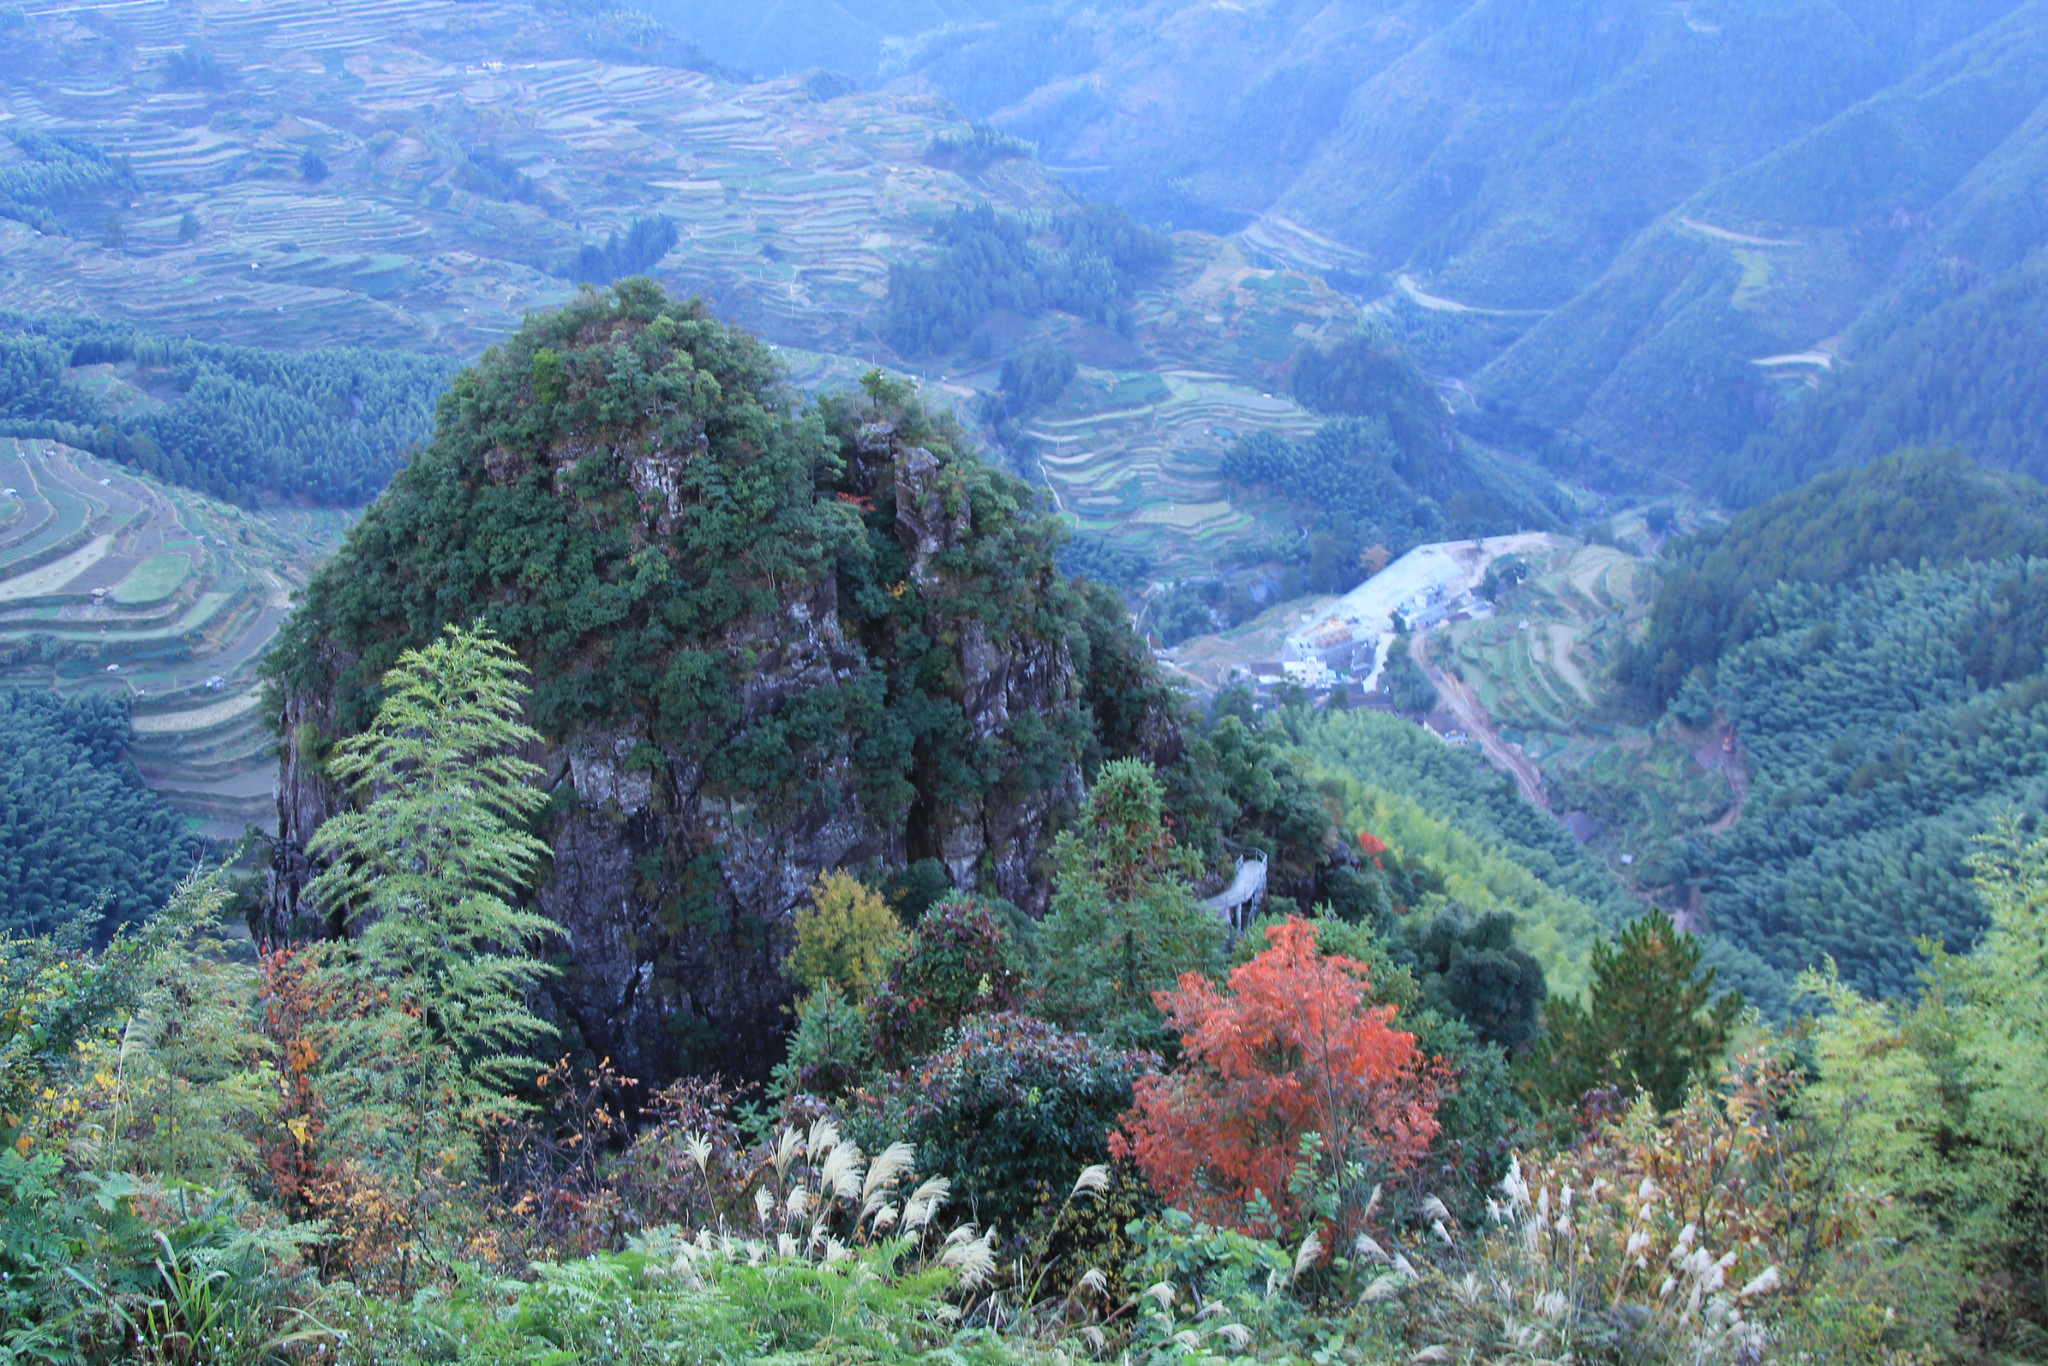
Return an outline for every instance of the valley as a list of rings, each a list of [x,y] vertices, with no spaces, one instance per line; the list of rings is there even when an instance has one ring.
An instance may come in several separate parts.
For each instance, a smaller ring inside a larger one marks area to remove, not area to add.
[[[1437,698],[1431,729],[1461,734],[1642,898],[1694,917],[1707,895],[1691,841],[1733,827],[1750,774],[1726,716],[1659,717],[1617,672],[1644,641],[1665,543],[1767,487],[1714,473],[1774,413],[1825,426],[1875,324],[1853,316],[1879,276],[1869,230],[1761,209],[1753,154],[1793,159],[1873,115],[1851,88],[1802,92],[1775,125],[1779,148],[1723,146],[1660,189],[1666,206],[1591,254],[1564,246],[1585,212],[1541,192],[1543,229],[1517,247],[1505,195],[1535,192],[1486,130],[1464,151],[1495,162],[1457,232],[1423,251],[1412,234],[1434,214],[1415,166],[1333,169],[1336,150],[1405,118],[1384,101],[1402,71],[1460,72],[1487,59],[1452,33],[1381,33],[1360,71],[1370,98],[1314,146],[1292,143],[1264,183],[1186,176],[1171,193],[1218,210],[1176,214],[1130,178],[1113,193],[1165,228],[1092,304],[1056,283],[1094,163],[1062,133],[1046,160],[963,113],[1030,133],[1043,113],[960,100],[938,57],[900,50],[867,86],[810,68],[750,81],[644,15],[516,3],[107,2],[25,8],[12,29],[24,75],[0,91],[0,187],[71,175],[81,186],[0,214],[0,307],[16,318],[99,318],[136,330],[118,343],[81,330],[51,332],[73,408],[12,438],[46,477],[15,516],[0,610],[10,677],[133,698],[137,766],[191,820],[219,837],[272,823],[254,665],[306,578],[390,469],[349,452],[317,481],[278,484],[303,415],[253,421],[254,456],[208,485],[242,510],[176,489],[177,452],[141,473],[106,462],[200,410],[180,338],[296,354],[349,345],[400,358],[375,417],[395,448],[425,432],[422,379],[500,345],[528,315],[635,272],[764,336],[799,393],[844,390],[878,367],[955,414],[1068,525],[1087,572],[1110,581],[1198,701],[1299,652],[1297,639],[1413,547],[1514,535],[1464,577],[1515,556],[1525,576],[1414,633],[1411,674]],[[1014,271],[1045,272],[1009,303],[977,302],[964,263],[1009,231],[1021,236]],[[1658,25],[1620,41],[1638,72],[1665,69],[1720,33]],[[319,401],[346,428],[367,413],[346,357]],[[1891,279],[1907,280],[1940,215],[1896,229]],[[1478,102],[1483,120],[1530,116],[1552,93]],[[1394,635],[1377,630],[1357,687],[1376,690]],[[1071,376],[1051,388],[1014,388],[1019,357]],[[1585,184],[1580,152],[1544,142],[1562,185]],[[1553,288],[1525,289],[1534,262],[1565,260]],[[1679,372],[1696,376],[1690,398],[1660,389]],[[236,526],[209,545],[192,521]],[[1159,54],[1135,46],[1126,74]]]
[[[2027,1366],[2048,1335],[2048,452],[2048,0],[0,0],[0,1363],[439,1366],[1164,1366],[1175,1363]]]
[[[1123,332],[1055,312],[1009,321],[990,357],[900,358],[873,331],[892,263],[922,258],[931,222],[952,208],[985,201],[1026,217],[1070,202],[1070,194],[1029,159],[1000,160],[968,175],[926,164],[926,146],[957,123],[929,96],[853,92],[825,77],[742,84],[621,47],[597,21],[505,4],[265,1],[190,5],[114,1],[34,9],[11,34],[17,64],[0,102],[0,176],[36,165],[33,137],[69,138],[119,169],[99,195],[55,204],[43,225],[0,217],[0,310],[107,318],[173,338],[281,349],[349,345],[473,358],[529,312],[573,298],[589,246],[627,237],[638,223],[672,223],[674,242],[626,264],[767,335],[800,389],[844,388],[875,363],[916,374],[933,400],[971,417],[1009,349],[1058,344],[1082,358],[1082,377],[1024,427],[1032,452],[1014,458],[1079,530],[1109,538],[1159,580],[1259,559],[1294,535],[1286,506],[1230,495],[1216,469],[1230,441],[1256,431],[1299,436],[1317,425],[1281,382],[1296,348],[1355,329],[1360,307],[1314,277],[1257,264],[1228,240],[1178,233],[1167,268],[1134,296]],[[210,548],[180,592],[184,616],[91,602],[83,559],[10,580],[12,676],[73,688],[113,686],[105,662],[138,702],[136,760],[151,782],[214,834],[273,824],[249,669],[289,596],[353,514],[265,501],[262,514],[216,511],[250,530],[262,552],[246,565]],[[123,412],[178,412],[179,389],[80,357],[66,379]],[[72,450],[52,457],[49,496],[83,523],[145,516],[111,493],[70,506],[89,459]],[[192,498],[122,474],[168,529]],[[204,80],[181,84],[179,60],[201,52]]]

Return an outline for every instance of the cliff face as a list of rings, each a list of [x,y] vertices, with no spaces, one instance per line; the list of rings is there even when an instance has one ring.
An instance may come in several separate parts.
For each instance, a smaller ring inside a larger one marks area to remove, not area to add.
[[[398,653],[453,620],[485,619],[534,670],[533,709],[553,802],[542,829],[555,857],[534,901],[563,931],[552,997],[562,1025],[631,1075],[658,1082],[692,1067],[760,1077],[779,1055],[793,910],[819,872],[843,866],[881,872],[935,859],[952,885],[998,894],[1036,914],[1047,900],[1044,859],[1056,828],[1081,797],[1084,766],[1114,752],[1170,758],[1179,737],[1141,649],[1117,614],[1053,569],[1053,534],[1024,489],[966,452],[959,430],[878,381],[862,396],[802,409],[779,392],[758,346],[647,289],[625,287],[537,321],[457,383],[435,437],[314,581],[273,662],[281,700],[280,835],[260,934],[275,939],[334,932],[303,899],[306,841],[343,800],[320,764],[328,746],[374,714],[376,681]]]

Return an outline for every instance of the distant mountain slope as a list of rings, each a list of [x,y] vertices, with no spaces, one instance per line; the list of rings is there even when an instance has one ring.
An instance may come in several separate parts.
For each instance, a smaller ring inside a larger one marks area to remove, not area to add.
[[[6,31],[7,80],[0,84],[0,307],[121,317],[201,339],[282,348],[343,344],[403,347],[468,357],[515,329],[526,310],[558,303],[630,266],[707,297],[785,344],[880,355],[865,324],[893,258],[921,250],[929,217],[988,199],[1016,213],[1070,202],[1071,194],[1027,160],[1002,161],[971,180],[921,159],[947,114],[926,96],[860,95],[795,79],[739,85],[694,66],[714,65],[642,14],[552,3],[356,0],[314,7],[292,0],[137,8],[90,2],[31,15]],[[191,50],[208,59],[211,84],[185,84],[169,59]],[[649,28],[639,47],[617,34],[623,15]]]
[[[2042,312],[2032,252],[2048,239],[2048,21],[2038,0],[1889,4],[1878,0],[1652,3],[1647,0],[1485,0],[1434,4],[1344,0],[1237,7],[1154,0],[1124,7],[1045,5],[983,22],[956,21],[893,48],[894,77],[1030,139],[1079,187],[1158,221],[1242,231],[1252,250],[1374,294],[1432,369],[1468,380],[1485,437],[1624,484],[1654,473],[1745,502],[1908,442],[1961,442],[1982,458],[2035,471],[2048,426],[2026,336]]]
[[[867,83],[876,79],[891,41],[958,23],[990,19],[1037,7],[1008,0],[773,0],[743,5],[726,0],[650,0],[644,7],[729,63],[758,76],[770,78],[820,68],[840,72]]]
[[[1764,595],[1782,583],[1835,586],[1887,567],[1948,567],[1977,560],[2048,556],[2048,492],[2030,478],[1985,470],[1957,452],[1906,450],[1857,468],[1832,471],[1742,513],[1730,523],[1680,542],[1666,552],[1662,583],[1645,637],[1620,669],[1661,705],[1678,692],[1694,669],[1709,679],[1719,658],[1757,632]]]
[[[1864,459],[1909,442],[1960,440],[1985,457],[2039,474],[2048,469],[2017,432],[1993,431],[2000,418],[2030,430],[2042,421],[2029,394],[2036,348],[2022,341],[2039,295],[2026,262],[2048,234],[2038,203],[2048,172],[2041,131],[2048,92],[2048,9],[2026,4],[1776,152],[1717,180],[1635,240],[1599,282],[1535,327],[1474,380],[1483,400],[1612,452],[1630,450],[1645,462],[1744,501],[1775,492],[1830,464]]]

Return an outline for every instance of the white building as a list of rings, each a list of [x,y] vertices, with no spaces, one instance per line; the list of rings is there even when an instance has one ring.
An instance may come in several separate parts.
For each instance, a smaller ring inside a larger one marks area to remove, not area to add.
[[[1337,680],[1337,674],[1318,656],[1305,659],[1292,659],[1283,661],[1282,667],[1286,679],[1308,688],[1326,688],[1334,685]]]
[[[1523,533],[1474,541],[1435,543],[1416,547],[1307,620],[1283,642],[1282,659],[1292,674],[1293,664],[1320,658],[1341,630],[1357,653],[1370,646],[1373,668],[1359,680],[1368,691],[1377,686],[1379,667],[1386,657],[1386,640],[1394,634],[1396,613],[1404,614],[1404,629],[1428,629],[1458,610],[1477,610],[1473,594],[1493,560],[1504,554],[1532,552],[1556,544],[1547,533]]]

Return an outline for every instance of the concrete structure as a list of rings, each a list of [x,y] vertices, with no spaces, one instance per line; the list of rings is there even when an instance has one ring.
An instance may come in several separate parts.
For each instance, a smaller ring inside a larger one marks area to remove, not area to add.
[[[1231,928],[1233,941],[1256,916],[1265,892],[1268,866],[1264,855],[1258,855],[1250,859],[1238,859],[1234,880],[1223,892],[1204,901],[1205,906],[1219,915]]]
[[[1501,556],[1550,548],[1559,543],[1547,533],[1525,533],[1477,540],[1436,543],[1416,547],[1301,624],[1283,643],[1282,665],[1314,659],[1333,665],[1327,654],[1339,648],[1346,653],[1345,665],[1355,660],[1364,668],[1352,667],[1353,676],[1369,691],[1376,688],[1397,613],[1403,617],[1405,630],[1426,630],[1461,612],[1475,616],[1490,613],[1491,605],[1473,595],[1491,563]]]
[[[1322,658],[1313,658],[1306,659],[1290,659],[1283,662],[1282,667],[1285,678],[1307,688],[1326,688],[1336,684],[1337,675]]]

